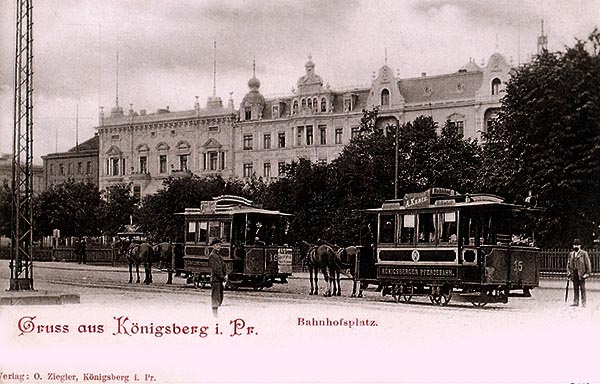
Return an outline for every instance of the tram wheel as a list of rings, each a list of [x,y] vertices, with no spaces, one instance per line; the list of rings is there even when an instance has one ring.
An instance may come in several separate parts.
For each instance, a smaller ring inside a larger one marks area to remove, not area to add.
[[[437,299],[437,304],[441,306],[447,306],[449,303],[451,299],[451,293],[445,294],[443,293],[439,295]]]
[[[406,295],[402,295],[402,300],[407,303],[411,301],[412,297],[412,295],[408,295],[404,294]]]
[[[436,304],[437,304],[437,299],[434,295],[430,294],[429,297],[429,298],[431,302],[431,303]]]

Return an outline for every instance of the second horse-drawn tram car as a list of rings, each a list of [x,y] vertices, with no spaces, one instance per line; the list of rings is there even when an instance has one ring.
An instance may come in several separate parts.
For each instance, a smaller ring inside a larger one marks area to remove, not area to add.
[[[477,306],[482,306],[488,303],[507,303],[512,290],[522,290],[522,295],[528,296],[530,289],[538,286],[539,281],[538,248],[533,247],[532,240],[523,231],[522,221],[532,217],[530,209],[524,206],[506,203],[498,196],[486,194],[459,194],[453,190],[441,188],[432,188],[422,193],[406,194],[403,199],[386,201],[381,208],[368,210],[377,214],[376,266],[375,273],[383,294],[391,294],[396,301],[410,301],[413,296],[426,295],[435,304],[446,305],[452,298],[457,301],[470,302]]]
[[[251,287],[257,290],[270,287],[275,283],[287,283],[287,279],[292,273],[292,249],[286,242],[290,215],[277,211],[263,209],[252,204],[252,201],[236,196],[227,195],[217,197],[210,201],[203,201],[200,208],[187,208],[183,214],[185,221],[184,270],[190,275],[195,283],[204,286],[210,282],[210,268],[207,260],[212,249],[209,245],[212,239],[218,238],[222,241],[221,253],[225,262],[228,275],[227,287],[231,289],[239,287]]]

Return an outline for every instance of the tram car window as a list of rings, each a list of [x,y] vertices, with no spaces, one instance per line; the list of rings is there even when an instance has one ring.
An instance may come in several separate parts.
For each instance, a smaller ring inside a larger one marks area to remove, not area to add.
[[[457,242],[457,233],[456,212],[446,212],[438,214],[438,220],[439,224],[438,227],[440,231],[439,235],[440,243],[447,243],[452,244]]]
[[[379,240],[381,244],[382,243],[393,244],[394,242],[395,229],[396,219],[395,215],[381,215],[380,222],[380,236]]]
[[[435,242],[435,238],[434,215],[435,214],[427,212],[429,213],[422,213],[418,215],[418,243],[431,243]]]
[[[402,224],[400,230],[400,243],[406,244],[410,244],[414,243],[415,237],[415,215],[401,215],[401,222]]]

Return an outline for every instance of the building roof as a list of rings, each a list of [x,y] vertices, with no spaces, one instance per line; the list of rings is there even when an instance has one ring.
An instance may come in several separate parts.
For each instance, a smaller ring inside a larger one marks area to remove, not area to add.
[[[68,152],[89,151],[95,150],[99,150],[99,136],[97,135],[93,135],[95,136],[74,147],[68,150]]]
[[[399,89],[407,104],[416,103],[424,103],[462,99],[473,99],[481,86],[483,78],[483,72],[480,71],[476,72],[465,72],[435,76],[427,76],[415,78],[404,79],[398,80]]]

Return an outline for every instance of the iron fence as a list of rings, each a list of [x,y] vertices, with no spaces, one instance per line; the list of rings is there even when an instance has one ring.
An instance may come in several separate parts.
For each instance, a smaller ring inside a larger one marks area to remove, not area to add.
[[[572,249],[568,249],[544,249],[541,251],[540,262],[540,273],[544,276],[566,276],[566,272],[568,256]],[[600,248],[592,248],[587,250],[590,257],[592,270],[592,274],[598,277],[600,274]]]

